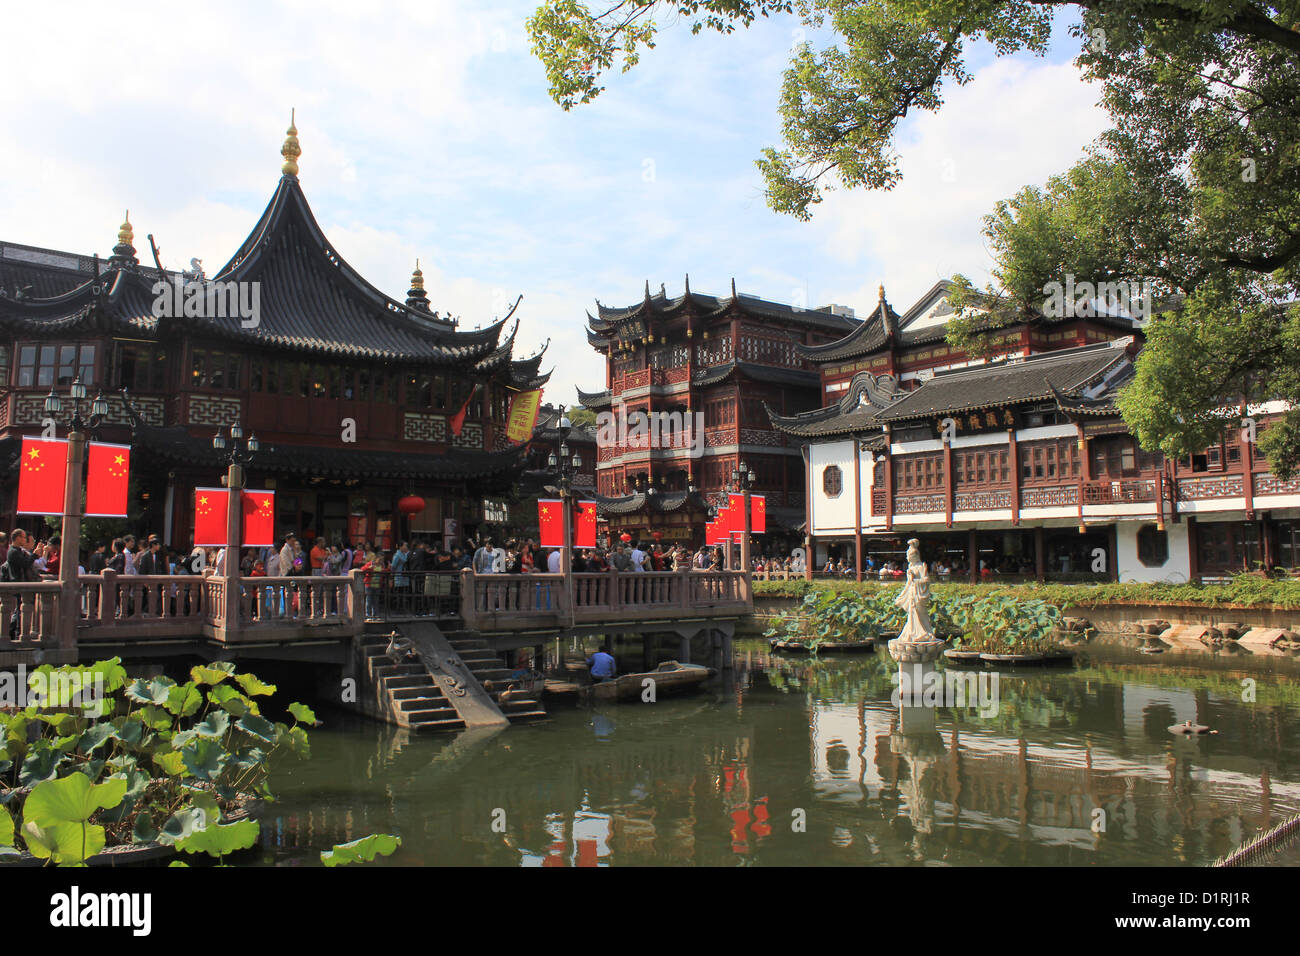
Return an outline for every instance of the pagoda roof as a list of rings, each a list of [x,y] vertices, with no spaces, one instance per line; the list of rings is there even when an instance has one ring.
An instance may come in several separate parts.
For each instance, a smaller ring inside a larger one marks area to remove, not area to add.
[[[161,279],[180,280],[180,274],[139,266],[130,245],[119,245],[98,276],[82,257],[4,243],[0,273],[0,328],[40,336],[60,336],[85,330],[99,330],[151,339],[163,338],[181,328],[249,346],[264,346],[357,360],[404,361],[435,366],[491,364],[504,368],[510,365],[509,352],[501,350],[501,331],[515,311],[483,328],[464,332],[452,321],[388,297],[371,285],[339,255],[318,225],[295,175],[285,174],[251,233],[228,263],[209,282],[259,283],[258,323],[246,329],[238,317],[155,317],[155,284]],[[538,375],[525,364],[507,374],[531,381]],[[31,293],[16,294],[27,285]]]
[[[1127,350],[1134,342],[1131,337],[1102,344],[1038,354],[1012,360],[941,372],[879,413],[876,419],[881,422],[928,417],[938,413],[962,411],[1040,400],[1054,400],[1057,390],[1070,394],[1094,385],[1131,362]]]
[[[857,320],[835,313],[830,306],[814,309],[807,309],[737,293],[733,279],[731,296],[720,296],[691,292],[687,276],[684,294],[669,298],[662,286],[657,294],[651,295],[648,280],[642,302],[623,308],[608,307],[597,301],[597,316],[588,315],[588,340],[594,345],[599,344],[621,332],[645,331],[647,320],[675,317],[689,310],[706,318],[720,317],[735,311],[741,317],[767,322],[777,320],[794,325],[844,333],[851,332],[858,324]]]
[[[808,370],[786,368],[734,360],[698,371],[691,380],[691,384],[697,386],[708,386],[717,384],[737,375],[742,375],[753,380],[779,384],[820,388],[820,378],[818,373]]]
[[[611,390],[607,389],[597,392],[585,392],[580,389],[575,389],[577,393],[580,405],[586,408],[601,408],[609,406],[612,402],[612,394]]]
[[[878,414],[906,394],[899,391],[897,381],[893,376],[883,375],[877,376],[865,371],[856,374],[844,396],[834,403],[819,409],[790,416],[779,415],[765,404],[769,418],[777,430],[796,437],[813,438],[826,438],[845,435],[873,433],[882,445],[883,441]]]
[[[913,347],[944,341],[948,330],[947,321],[913,327],[917,320],[940,298],[946,297],[955,287],[950,280],[940,280],[900,317],[886,301],[883,292],[875,310],[860,325],[839,340],[815,346],[796,345],[800,354],[814,363],[843,361],[901,347]],[[1025,324],[1055,325],[1078,318],[1109,326],[1126,333],[1132,333],[1136,327],[1133,319],[1117,313],[1109,313],[1088,303],[1077,315],[1056,318],[1048,316],[1038,309],[1016,309],[985,294],[976,293],[975,300],[987,304],[989,308],[970,317],[976,332]]]

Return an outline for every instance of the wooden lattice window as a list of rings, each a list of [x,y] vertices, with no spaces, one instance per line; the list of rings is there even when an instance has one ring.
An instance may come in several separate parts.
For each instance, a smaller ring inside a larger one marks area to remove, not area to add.
[[[823,470],[823,488],[825,495],[829,498],[837,498],[842,492],[842,471],[837,465],[828,465]]]

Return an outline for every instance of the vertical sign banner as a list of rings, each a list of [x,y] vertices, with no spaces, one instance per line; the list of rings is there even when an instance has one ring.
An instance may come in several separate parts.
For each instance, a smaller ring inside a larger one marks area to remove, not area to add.
[[[224,547],[227,543],[228,491],[223,488],[209,488],[197,487],[195,493],[194,547]]]
[[[126,517],[128,512],[128,498],[130,455],[131,447],[126,445],[90,442],[88,446],[88,462],[85,504],[85,514],[89,517]]]
[[[528,441],[531,437],[540,413],[541,389],[514,393],[511,399],[507,421],[506,435],[509,440],[518,443]]]
[[[64,499],[66,479],[68,444],[66,440],[24,437],[22,441],[20,470],[16,514],[64,515]]]
[[[243,547],[268,547],[274,545],[274,491],[266,490],[243,490],[241,494],[242,515],[241,520],[241,542]]]
[[[574,543],[576,548],[596,548],[597,520],[597,501],[578,501],[574,514]]]
[[[751,495],[751,530],[753,534],[766,534],[766,504],[764,495]]]
[[[562,548],[564,541],[563,516],[563,502],[558,499],[538,499],[539,543],[541,547],[552,548]]]

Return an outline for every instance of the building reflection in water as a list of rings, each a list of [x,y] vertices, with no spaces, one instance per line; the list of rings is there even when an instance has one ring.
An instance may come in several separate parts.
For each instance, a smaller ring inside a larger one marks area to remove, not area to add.
[[[267,862],[312,863],[318,850],[374,832],[399,832],[405,843],[394,863],[526,866],[825,864],[964,864],[1204,863],[1300,807],[1296,712],[1285,705],[1246,707],[1231,695],[1151,686],[1138,671],[1116,677],[1067,674],[1003,675],[997,717],[946,709],[906,721],[890,701],[892,661],[882,657],[815,661],[771,657],[764,651],[741,647],[734,670],[703,694],[655,704],[557,711],[549,724],[444,740],[412,739],[399,730],[362,722],[313,733],[313,760],[275,775],[273,785],[281,799],[263,821],[262,846]],[[1172,738],[1163,728],[1189,716],[1221,730],[1215,738]],[[490,825],[497,810],[505,811],[503,832]]]

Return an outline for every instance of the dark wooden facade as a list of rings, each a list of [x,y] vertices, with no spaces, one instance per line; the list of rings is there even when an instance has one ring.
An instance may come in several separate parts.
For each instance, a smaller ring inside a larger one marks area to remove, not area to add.
[[[764,406],[793,414],[819,405],[819,378],[812,364],[800,354],[800,347],[829,343],[852,331],[859,323],[836,307],[803,309],[738,294],[733,283],[730,297],[692,293],[688,277],[683,295],[670,299],[663,290],[652,296],[647,282],[642,302],[621,310],[598,305],[598,316],[587,315],[589,343],[606,358],[605,389],[579,393],[580,402],[611,426],[603,434],[598,421],[597,489],[603,514],[615,532],[626,530],[640,536],[657,533],[666,541],[699,544],[710,505],[723,501],[734,470],[743,461],[754,476],[752,490],[766,496],[772,530],[791,529],[801,520],[805,492],[799,447],[773,428]],[[634,426],[638,411],[657,417],[659,435],[636,436]],[[690,426],[686,433],[659,427],[671,422]],[[703,436],[694,434],[702,415]]]
[[[480,520],[483,496],[508,490],[524,467],[525,446],[513,446],[504,435],[510,396],[518,389],[541,387],[548,375],[538,373],[542,354],[516,360],[510,314],[473,331],[431,310],[418,267],[404,302],[382,294],[342,259],[317,224],[296,176],[296,136],[290,133],[284,176],[249,237],[211,280],[141,265],[130,222],[124,222],[109,260],[5,243],[0,246],[0,459],[13,466],[21,436],[40,430],[45,396],[53,387],[65,398],[74,377],[110,398],[111,414],[99,438],[134,444],[131,528],[161,534],[177,548],[191,540],[193,487],[220,484],[225,469],[211,446],[212,434],[236,421],[260,440],[263,449],[248,468],[248,486],[277,490],[277,532],[374,540],[388,546],[413,533],[441,537],[446,519],[455,519],[462,535]],[[202,280],[206,298],[187,314],[174,314],[174,284]],[[227,289],[257,303],[256,316],[222,314],[214,301]],[[6,466],[0,492],[0,521],[14,523],[15,468]],[[425,511],[406,519],[395,503],[409,493],[425,497]],[[469,400],[459,436],[451,421]]]

